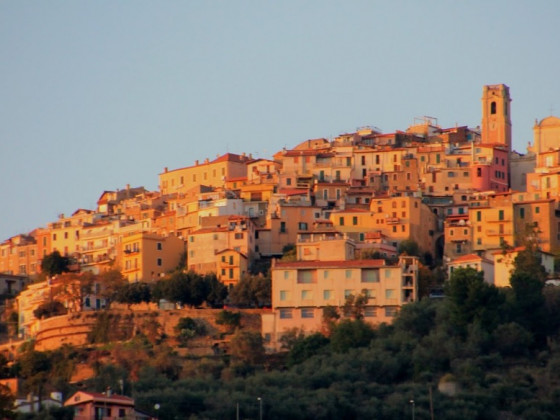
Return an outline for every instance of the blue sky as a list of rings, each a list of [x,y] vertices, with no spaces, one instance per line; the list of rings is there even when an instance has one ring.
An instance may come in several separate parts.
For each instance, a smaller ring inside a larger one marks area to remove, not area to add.
[[[524,153],[534,122],[551,114],[560,115],[560,56],[558,52],[560,2],[464,1],[159,1],[57,1],[39,2],[4,0],[0,2],[0,240],[32,230],[79,208],[93,208],[102,191],[123,188],[128,184],[155,189],[164,166],[173,169],[228,151],[268,157],[285,146],[289,147],[309,138],[332,137],[365,125],[377,126],[385,132],[406,129],[418,116],[434,116],[442,127],[480,125],[480,100],[483,84],[507,83],[511,93],[514,148]]]

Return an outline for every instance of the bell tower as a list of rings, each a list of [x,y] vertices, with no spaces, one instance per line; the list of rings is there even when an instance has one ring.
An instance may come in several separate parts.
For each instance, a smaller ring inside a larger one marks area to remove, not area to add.
[[[509,93],[509,87],[503,84],[497,85],[487,85],[483,87],[482,104],[482,120],[481,137],[482,143],[491,144],[502,144],[507,146],[509,151],[511,151],[512,142],[511,129],[510,107],[511,99]]]

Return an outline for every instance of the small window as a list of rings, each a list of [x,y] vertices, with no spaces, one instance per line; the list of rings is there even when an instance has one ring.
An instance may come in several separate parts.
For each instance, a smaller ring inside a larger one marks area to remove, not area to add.
[[[377,316],[377,309],[376,307],[366,306],[364,309],[364,317],[368,318],[372,318]]]
[[[162,259],[160,258],[157,259],[157,264],[158,266],[162,266]]]
[[[331,290],[323,290],[323,299],[326,300],[330,300],[334,298],[334,292]]]
[[[157,242],[157,250],[162,250],[162,244],[161,242]]]
[[[397,314],[397,308],[395,307],[385,307],[385,316],[388,317],[395,317]]]
[[[302,308],[301,311],[301,318],[314,318],[314,309],[312,308]]]
[[[280,319],[291,319],[292,317],[292,309],[290,308],[281,308],[279,314]]]
[[[492,115],[496,114],[496,102],[494,101],[492,102],[491,103],[490,112]]]

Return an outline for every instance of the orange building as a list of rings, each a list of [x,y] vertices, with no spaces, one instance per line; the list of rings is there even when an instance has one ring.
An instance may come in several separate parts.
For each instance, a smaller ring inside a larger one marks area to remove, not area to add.
[[[272,313],[262,315],[262,331],[267,347],[271,350],[279,350],[281,338],[286,332],[295,328],[310,333],[323,330],[323,311],[326,306],[342,307],[349,296],[365,293],[369,298],[364,310],[364,321],[374,324],[385,322],[390,323],[402,305],[417,300],[417,285],[418,259],[414,257],[401,257],[397,265],[387,265],[384,260],[312,261],[300,261],[290,262],[274,261],[271,268],[272,282]]]
[[[166,167],[159,177],[159,182],[160,192],[164,195],[168,195],[185,193],[191,188],[197,185],[201,185],[217,187],[224,187],[227,179],[238,177],[246,177],[247,173],[247,163],[253,159],[244,155],[239,155],[231,153],[227,153],[211,161],[207,159],[202,163],[196,161],[194,166],[187,167],[169,171]]]
[[[177,267],[181,258],[185,251],[185,244],[183,240],[174,236],[168,236],[166,237],[152,233],[142,232],[132,233],[122,235],[117,248],[117,265],[120,269],[123,275],[129,282],[148,281],[153,281],[169,272]]]

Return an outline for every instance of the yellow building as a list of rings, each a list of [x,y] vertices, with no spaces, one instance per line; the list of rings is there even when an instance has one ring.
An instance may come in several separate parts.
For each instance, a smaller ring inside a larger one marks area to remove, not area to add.
[[[94,211],[83,209],[78,209],[69,217],[65,217],[65,215],[61,214],[57,222],[49,223],[48,228],[51,234],[51,251],[49,252],[58,251],[61,255],[70,256],[77,256],[80,252],[80,231],[85,224],[92,224],[94,220]]]
[[[187,264],[189,269],[202,274],[215,273],[222,277],[221,269],[225,268],[221,263],[222,252],[226,251],[228,263],[233,251],[237,253],[235,267],[226,267],[232,269],[238,274],[231,279],[230,283],[239,281],[243,271],[247,272],[246,267],[252,260],[255,249],[255,227],[250,218],[240,216],[226,216],[222,217],[212,217],[205,221],[209,225],[188,234],[188,245]],[[247,262],[240,261],[243,257]]]
[[[423,203],[421,198],[409,196],[399,196],[395,197],[373,197],[370,202],[370,210],[352,209],[332,212],[330,218],[336,230],[345,233],[356,241],[364,241],[366,233],[373,231],[382,233],[396,246],[404,240],[414,240],[424,252],[430,252],[434,255],[435,249],[436,215]]]
[[[215,253],[216,262],[216,273],[219,280],[230,288],[235,286],[248,272],[249,262],[247,255],[233,249],[225,249]]]
[[[168,236],[166,237],[152,233],[142,232],[135,233],[133,232],[122,236],[118,245],[117,264],[123,275],[129,282],[148,281],[152,281],[164,275],[168,272],[175,269],[178,265],[182,255],[185,251],[185,244],[183,240],[174,236]]]
[[[160,192],[164,195],[180,194],[186,192],[193,187],[197,185],[201,185],[217,187],[224,187],[228,178],[243,177],[247,177],[247,170],[246,163],[253,159],[244,155],[227,153],[211,161],[207,159],[203,162],[196,161],[195,165],[170,171],[166,167],[159,177],[159,182]]]
[[[267,346],[270,350],[279,350],[281,337],[288,331],[295,328],[300,329],[307,333],[317,332],[323,329],[323,311],[326,306],[342,307],[349,295],[356,296],[364,292],[369,298],[363,313],[365,321],[374,325],[384,322],[391,323],[402,305],[417,300],[418,259],[414,257],[401,257],[396,265],[387,265],[384,260],[313,261],[300,261],[290,262],[274,261],[271,268],[272,282],[272,313],[262,315],[262,330]]]
[[[17,235],[12,237],[0,244],[0,273],[28,276],[37,274],[40,270],[40,260],[38,256],[38,249],[36,239],[29,235]]]

